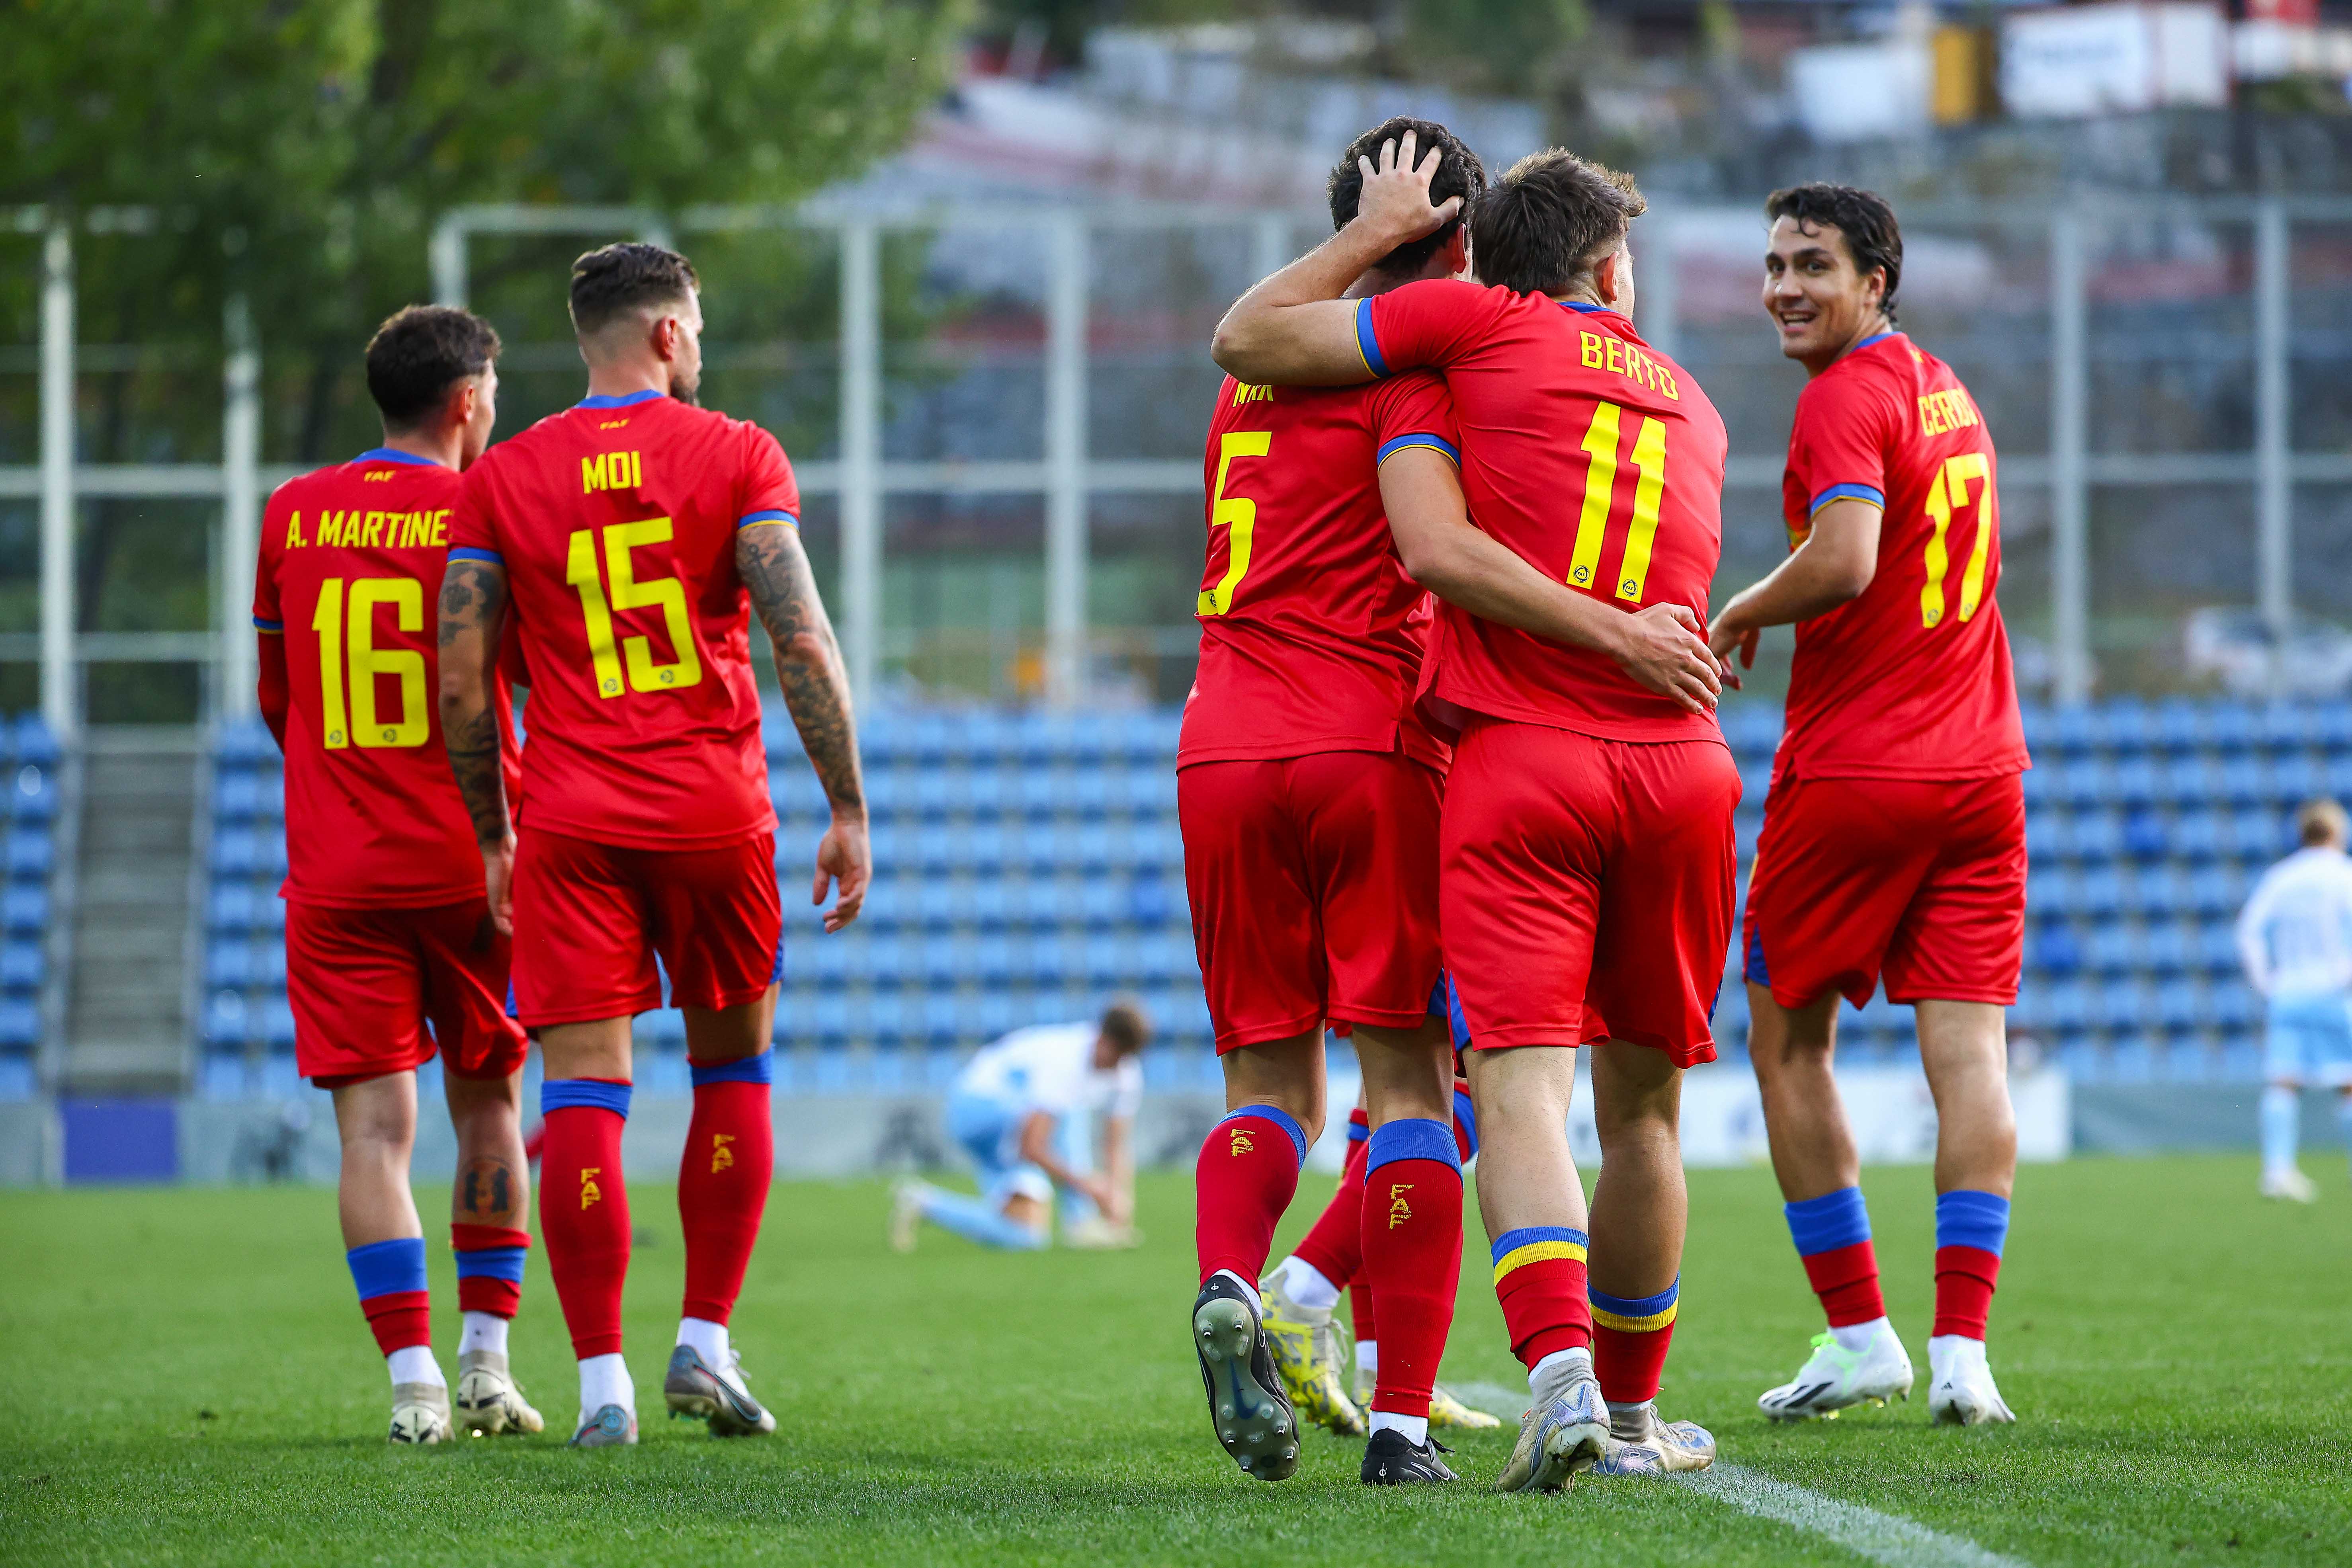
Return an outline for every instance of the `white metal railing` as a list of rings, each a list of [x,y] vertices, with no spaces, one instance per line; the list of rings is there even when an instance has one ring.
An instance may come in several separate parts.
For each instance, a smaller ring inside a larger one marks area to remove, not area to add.
[[[1077,698],[1087,638],[1088,499],[1100,493],[1197,494],[1201,470],[1193,458],[1096,460],[1087,449],[1089,237],[1097,231],[1163,227],[1246,229],[1256,273],[1278,267],[1320,215],[1144,203],[1069,209],[971,205],[882,214],[815,202],[803,208],[691,207],[667,218],[641,209],[467,206],[445,214],[429,240],[435,297],[460,305],[467,299],[471,237],[478,233],[635,237],[667,242],[676,234],[761,230],[832,232],[840,261],[839,458],[798,466],[803,491],[840,500],[842,640],[856,689],[872,691],[885,640],[881,570],[885,497],[898,493],[1035,494],[1045,500],[1048,696],[1065,704]],[[2289,248],[2294,222],[2352,223],[2352,200],[2324,198],[2077,201],[2057,208],[1906,209],[1914,233],[1997,225],[2042,229],[2049,243],[2051,333],[2048,456],[2005,460],[2003,482],[2050,490],[2054,696],[2068,702],[2091,694],[2089,495],[2092,487],[2244,483],[2253,487],[2259,609],[2282,627],[2293,615],[2293,486],[2352,480],[2352,455],[2291,451],[2289,419]],[[292,470],[260,464],[259,347],[241,300],[228,305],[221,463],[86,466],[74,460],[74,225],[39,207],[0,211],[0,226],[42,236],[39,465],[0,468],[0,497],[39,497],[42,542],[40,635],[0,636],[0,659],[40,658],[44,714],[62,736],[79,730],[79,666],[105,659],[192,659],[218,666],[217,700],[231,713],[250,710],[253,654],[244,618],[262,494]],[[2139,214],[2253,226],[2255,437],[2252,451],[2124,455],[2089,451],[2088,229],[2092,223]],[[899,462],[882,456],[880,236],[887,230],[1041,230],[1046,240],[1044,443],[1038,461]],[[72,542],[76,500],[82,496],[219,497],[222,509],[212,632],[77,635]],[[1645,336],[1672,354],[1678,340],[1673,268],[1645,272],[1639,310]],[[1734,489],[1771,489],[1780,482],[1779,453],[1734,456],[1727,482]],[[1656,252],[1670,255],[1675,225],[1717,215],[1662,206],[1647,223]],[[90,231],[137,232],[136,214],[110,208],[82,220]]]

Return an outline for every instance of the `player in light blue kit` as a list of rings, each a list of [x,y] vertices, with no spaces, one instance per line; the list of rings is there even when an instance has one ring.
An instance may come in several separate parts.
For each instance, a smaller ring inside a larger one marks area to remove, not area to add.
[[[2352,1145],[2352,858],[2347,857],[2347,820],[2345,809],[2331,798],[2306,802],[2296,814],[2302,847],[2263,874],[2240,917],[2236,937],[2249,982],[2267,1000],[2268,1022],[2261,1119],[2263,1195],[2307,1203],[2316,1199],[2316,1186],[2296,1166],[2300,1091],[2306,1086],[2336,1089],[2347,1145]]]
[[[1150,1027],[1139,1007],[1121,1001],[1108,1007],[1098,1024],[1041,1026],[1015,1031],[978,1052],[960,1073],[946,1107],[949,1131],[977,1165],[981,1192],[977,1197],[909,1179],[898,1188],[889,1234],[894,1249],[911,1252],[925,1220],[986,1246],[1023,1250],[1045,1247],[1050,1240],[1051,1200],[1056,1186],[1065,1194],[1065,1245],[1101,1247],[1134,1245],[1132,1127],[1142,1093],[1141,1051]],[[1089,1121],[1099,1124],[1099,1155],[1090,1163],[1080,1150],[1081,1133]]]

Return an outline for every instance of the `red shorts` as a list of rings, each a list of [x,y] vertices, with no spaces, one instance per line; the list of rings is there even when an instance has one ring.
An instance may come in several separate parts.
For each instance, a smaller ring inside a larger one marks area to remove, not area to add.
[[[2014,1005],[2021,963],[2027,863],[2021,778],[2014,773],[1977,780],[1918,781],[1828,778],[1778,781],[1769,794],[1748,900],[1745,948],[1745,977],[1768,987],[1782,1007],[1801,1007],[1834,989],[1863,1005],[1884,976],[1887,996],[1896,1004],[1929,999]]]
[[[522,1067],[528,1046],[522,1029],[505,1015],[510,943],[495,930],[483,898],[426,908],[346,909],[289,900],[286,931],[288,994],[295,1020],[297,1070],[324,1089],[415,1068],[439,1052],[446,1073],[467,1079],[503,1079]]]
[[[1178,773],[1178,805],[1195,942],[1219,1053],[1315,1031],[1326,1021],[1402,1028],[1424,1023],[1440,969],[1436,921],[1436,849],[1442,786],[1436,773],[1400,753],[1331,752],[1287,759],[1197,763]]]
[[[1710,1018],[1734,923],[1736,858],[1733,816],[1741,785],[1730,751],[1717,740],[1646,743],[1611,741],[1538,725],[1477,717],[1465,729],[1444,794],[1440,914],[1445,955],[1472,1048],[1582,1045],[1613,1038],[1663,1050],[1681,1068],[1714,1059]]]
[[[631,1016],[664,1005],[656,954],[669,979],[671,1005],[719,1010],[757,1002],[781,975],[781,907],[771,831],[706,849],[662,851],[609,846],[527,826],[520,830],[514,875],[514,989],[520,1019],[530,1027]]]

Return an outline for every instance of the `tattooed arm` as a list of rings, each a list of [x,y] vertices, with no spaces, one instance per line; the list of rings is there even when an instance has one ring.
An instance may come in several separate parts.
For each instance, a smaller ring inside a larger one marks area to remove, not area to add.
[[[832,824],[819,845],[811,902],[822,905],[831,884],[837,882],[838,895],[824,921],[828,931],[842,930],[858,916],[870,878],[871,858],[854,718],[840,652],[796,529],[787,523],[761,521],[738,529],[735,562],[760,620],[771,637],[778,680],[805,751],[832,805]]]
[[[506,603],[506,578],[501,566],[478,558],[449,561],[440,593],[437,637],[440,682],[439,709],[450,765],[470,816],[484,862],[486,890],[494,921],[503,934],[512,931],[510,888],[515,839],[509,813],[500,753],[500,728],[495,708],[495,671]]]

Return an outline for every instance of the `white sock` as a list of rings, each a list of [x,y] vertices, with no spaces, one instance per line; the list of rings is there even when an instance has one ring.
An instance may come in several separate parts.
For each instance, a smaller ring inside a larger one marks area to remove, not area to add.
[[[1255,1309],[1263,1315],[1263,1300],[1254,1282],[1244,1279],[1230,1269],[1219,1269],[1217,1274],[1239,1285]]]
[[[1377,1377],[1378,1364],[1377,1344],[1375,1341],[1363,1340],[1358,1342],[1356,1347],[1356,1364],[1359,1371],[1367,1376]]]
[[[1587,1347],[1576,1347],[1551,1353],[1542,1358],[1528,1373],[1528,1384],[1534,1403],[1540,1406],[1563,1394],[1571,1383],[1593,1376],[1591,1353]]]
[[[1410,1443],[1418,1447],[1426,1444],[1429,1419],[1425,1416],[1410,1416],[1375,1410],[1371,1415],[1370,1431],[1376,1434],[1383,1430],[1394,1430],[1405,1436]]]
[[[1327,1309],[1337,1304],[1340,1289],[1312,1265],[1294,1255],[1285,1258],[1272,1273],[1297,1304],[1311,1309]]]
[[[712,1321],[686,1316],[681,1321],[675,1343],[691,1347],[708,1366],[724,1369],[728,1364],[730,1340],[728,1326]]]
[[[459,1350],[460,1355],[485,1351],[502,1355],[508,1352],[509,1319],[488,1312],[467,1310],[462,1313],[463,1324]]]
[[[634,1411],[634,1385],[623,1354],[608,1353],[582,1359],[579,1363],[582,1415],[583,1421],[608,1405],[617,1405],[628,1411]]]
[[[446,1381],[429,1345],[409,1346],[391,1352],[386,1358],[391,1381],[395,1384],[413,1383],[446,1387]]]
[[[1859,1353],[1865,1350],[1881,1329],[1892,1330],[1890,1321],[1885,1316],[1866,1322],[1832,1328],[1831,1331],[1839,1346],[1850,1353]]]

